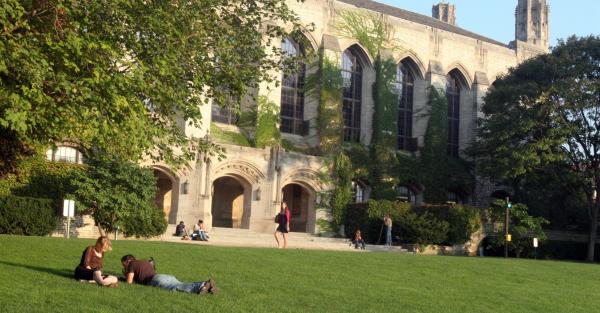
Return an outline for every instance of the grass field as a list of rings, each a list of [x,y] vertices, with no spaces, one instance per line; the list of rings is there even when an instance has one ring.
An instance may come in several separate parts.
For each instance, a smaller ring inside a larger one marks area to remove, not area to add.
[[[216,280],[221,290],[219,294],[203,296],[171,292],[146,286],[121,284],[115,289],[98,287],[94,285],[77,282],[70,277],[85,246],[93,243],[93,240],[8,236],[0,236],[0,312],[186,312],[193,313],[216,312],[570,312],[600,312],[600,267],[595,265],[561,262],[505,259],[425,256],[390,253],[366,253],[244,248],[226,248],[184,244],[138,241],[113,241],[113,250],[105,256],[105,271],[117,274],[121,272],[119,258],[129,252],[140,258],[155,257],[158,272],[172,274],[185,281],[202,280],[210,276]]]

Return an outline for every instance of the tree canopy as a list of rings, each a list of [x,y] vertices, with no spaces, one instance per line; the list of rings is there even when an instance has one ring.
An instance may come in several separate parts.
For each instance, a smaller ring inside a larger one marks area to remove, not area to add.
[[[27,144],[49,144],[56,141],[75,140],[84,148],[99,147],[114,155],[130,160],[136,160],[147,154],[153,158],[177,164],[193,157],[193,140],[184,134],[183,124],[199,126],[201,117],[200,106],[212,99],[221,104],[228,97],[239,97],[262,81],[275,79],[269,71],[280,68],[282,60],[279,42],[284,34],[284,26],[300,29],[297,18],[282,0],[229,1],[225,0],[159,1],[125,0],[46,0],[42,1],[5,0],[0,7],[0,127]]]
[[[509,184],[523,180],[527,175],[549,170],[574,192],[583,192],[587,198],[587,208],[590,220],[590,245],[588,251],[588,259],[593,261],[595,240],[597,229],[599,201],[594,201],[593,195],[600,191],[600,37],[591,36],[583,38],[572,37],[559,43],[550,54],[538,56],[523,63],[495,82],[494,87],[485,98],[483,109],[484,116],[479,129],[479,141],[473,150],[478,158],[480,173]]]

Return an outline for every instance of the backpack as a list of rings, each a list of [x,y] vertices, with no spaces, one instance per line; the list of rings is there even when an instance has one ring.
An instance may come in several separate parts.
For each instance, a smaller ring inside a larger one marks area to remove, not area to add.
[[[275,224],[276,223],[280,223],[280,218],[281,218],[280,214],[277,214],[274,219]]]

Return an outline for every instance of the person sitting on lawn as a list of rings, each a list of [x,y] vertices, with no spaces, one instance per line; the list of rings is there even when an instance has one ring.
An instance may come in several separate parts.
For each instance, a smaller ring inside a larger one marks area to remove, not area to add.
[[[190,240],[190,237],[188,236],[188,232],[186,227],[183,221],[179,221],[181,222],[176,226],[176,229],[175,236],[180,237],[181,237],[181,240]]]
[[[355,250],[359,248],[359,245],[364,251],[365,247],[365,243],[363,238],[362,237],[360,229],[355,232],[355,235],[353,241],[355,246]]]
[[[208,236],[206,231],[204,228],[203,220],[199,220],[197,224],[194,225],[193,229],[194,233],[192,235],[192,240],[208,241]]]
[[[143,260],[138,260],[132,255],[126,255],[121,258],[121,262],[125,276],[125,280],[129,284],[135,283],[157,287],[173,291],[203,294],[215,294],[218,290],[213,279],[206,281],[193,282],[189,283],[184,283],[180,281],[174,276],[166,274],[157,274],[151,261]]]
[[[81,281],[94,281],[101,286],[114,287],[118,286],[118,279],[116,276],[108,275],[102,275],[104,253],[113,249],[110,240],[105,236],[100,236],[97,240],[94,246],[89,246],[83,251],[79,265],[76,268],[74,272],[74,278]]]

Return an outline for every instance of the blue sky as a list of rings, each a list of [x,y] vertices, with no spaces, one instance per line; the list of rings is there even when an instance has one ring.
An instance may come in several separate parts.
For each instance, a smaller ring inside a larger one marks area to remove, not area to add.
[[[517,0],[448,0],[450,4],[456,5],[456,12],[457,26],[504,43],[514,40],[515,11]],[[600,0],[549,0],[550,10],[550,43],[553,47],[559,38],[565,38],[573,34],[584,36],[592,34],[600,36]],[[395,6],[407,10],[425,15],[431,16],[431,6],[440,1],[434,0],[375,0],[375,1]]]

